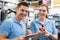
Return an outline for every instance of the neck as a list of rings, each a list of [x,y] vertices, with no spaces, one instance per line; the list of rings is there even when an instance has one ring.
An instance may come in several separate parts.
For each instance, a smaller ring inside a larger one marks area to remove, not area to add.
[[[45,22],[46,18],[39,18],[39,22],[40,20],[43,24]]]
[[[21,20],[16,14],[16,18],[18,22],[21,22]]]

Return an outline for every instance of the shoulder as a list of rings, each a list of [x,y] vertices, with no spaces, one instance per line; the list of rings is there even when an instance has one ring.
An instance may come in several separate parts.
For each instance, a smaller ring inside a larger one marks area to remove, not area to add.
[[[36,19],[31,22],[32,23],[36,23]]]
[[[31,24],[38,24],[39,23],[38,19],[36,19],[32,21]]]
[[[3,21],[4,22],[13,22],[13,18],[10,18]]]
[[[9,19],[7,19],[2,22],[2,25],[8,25],[12,23],[13,21],[13,19],[11,18]]]
[[[54,20],[46,19],[47,22],[54,23],[55,21]]]

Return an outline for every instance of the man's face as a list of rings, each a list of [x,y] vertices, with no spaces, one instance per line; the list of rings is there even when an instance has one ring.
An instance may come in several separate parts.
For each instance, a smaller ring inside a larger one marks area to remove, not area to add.
[[[21,5],[20,7],[16,9],[16,14],[19,19],[23,19],[27,16],[28,12],[28,7]]]

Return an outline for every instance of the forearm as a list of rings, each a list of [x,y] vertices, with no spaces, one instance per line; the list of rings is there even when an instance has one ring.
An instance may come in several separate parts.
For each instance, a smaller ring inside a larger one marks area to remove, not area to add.
[[[8,38],[4,38],[0,39],[1,40],[23,40],[19,38],[7,39]],[[28,38],[24,39],[24,40],[28,40],[30,39]]]
[[[10,39],[5,38],[1,38],[0,40],[20,40],[18,38]]]
[[[53,39],[51,40],[58,40],[58,36],[56,35],[51,34],[50,37],[51,38]]]

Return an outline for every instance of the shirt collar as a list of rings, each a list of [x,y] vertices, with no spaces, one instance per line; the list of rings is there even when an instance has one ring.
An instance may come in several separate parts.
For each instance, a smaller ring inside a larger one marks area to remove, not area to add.
[[[19,22],[17,20],[15,16],[13,19],[13,20],[15,23],[22,24],[23,21]]]
[[[38,17],[35,21],[38,23],[42,24],[41,21],[39,21]],[[49,20],[47,18],[45,22],[43,25],[49,22]]]
[[[17,19],[16,18],[15,16],[13,19],[14,22],[18,23]]]

